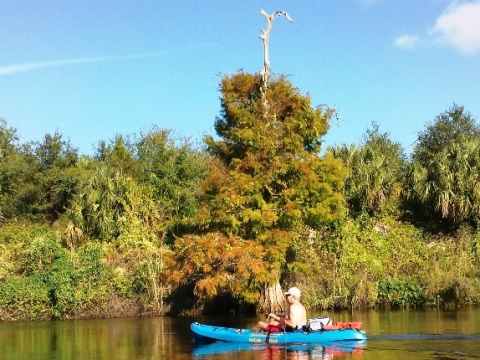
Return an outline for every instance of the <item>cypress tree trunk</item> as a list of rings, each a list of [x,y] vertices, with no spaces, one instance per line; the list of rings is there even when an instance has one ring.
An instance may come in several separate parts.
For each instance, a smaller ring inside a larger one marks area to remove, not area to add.
[[[264,45],[264,66],[260,73],[262,77],[261,96],[262,96],[263,110],[262,110],[264,119],[269,119],[270,111],[267,98],[268,76],[270,69],[270,65],[268,45],[273,19],[279,15],[283,15],[291,22],[293,21],[285,11],[277,11],[271,14],[266,13],[263,9],[259,12],[267,18],[267,30],[262,30],[262,34],[260,37]],[[260,298],[258,310],[260,312],[275,313],[285,313],[285,306],[284,295],[278,280],[273,284],[264,283]],[[279,274],[277,274],[277,279],[279,278]]]
[[[262,290],[259,303],[258,312],[269,313],[276,313],[278,314],[287,312],[286,311],[284,296],[282,289],[278,280],[276,283],[272,284],[265,283],[262,288]]]

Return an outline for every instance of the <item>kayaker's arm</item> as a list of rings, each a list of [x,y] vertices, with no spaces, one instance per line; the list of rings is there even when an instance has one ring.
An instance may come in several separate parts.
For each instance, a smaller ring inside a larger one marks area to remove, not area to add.
[[[295,323],[290,319],[289,318],[288,314],[283,314],[279,315],[275,314],[269,314],[269,316],[268,317],[275,321],[276,321],[283,326],[287,325],[293,328],[295,328],[297,324]]]
[[[267,318],[270,318],[276,321],[278,321],[282,318],[288,318],[288,315],[286,314],[278,314],[270,313]]]

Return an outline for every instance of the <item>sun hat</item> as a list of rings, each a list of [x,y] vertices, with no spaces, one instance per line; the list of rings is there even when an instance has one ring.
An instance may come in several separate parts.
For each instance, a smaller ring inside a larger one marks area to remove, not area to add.
[[[288,291],[283,294],[285,295],[289,295],[297,297],[295,298],[300,298],[301,294],[301,292],[299,288],[295,287],[291,287]]]

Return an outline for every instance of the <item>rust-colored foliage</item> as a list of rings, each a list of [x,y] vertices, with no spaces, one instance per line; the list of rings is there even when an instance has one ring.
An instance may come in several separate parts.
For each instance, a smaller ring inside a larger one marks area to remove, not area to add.
[[[250,301],[256,300],[255,285],[265,279],[266,270],[261,260],[264,254],[262,246],[252,241],[243,240],[235,236],[226,236],[220,233],[209,233],[203,236],[192,236],[179,239],[175,242],[175,252],[176,270],[171,273],[170,279],[180,284],[195,282],[195,295],[202,299],[208,299],[222,293],[228,292],[239,295]]]

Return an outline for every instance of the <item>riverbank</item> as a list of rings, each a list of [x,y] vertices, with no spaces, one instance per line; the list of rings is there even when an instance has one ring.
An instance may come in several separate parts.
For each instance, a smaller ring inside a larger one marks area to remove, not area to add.
[[[126,245],[122,248],[112,243],[87,242],[73,249],[66,246],[64,235],[54,227],[24,224],[7,224],[0,229],[0,245],[4,250],[1,255],[0,280],[0,321],[24,321],[159,316],[167,314],[181,315],[216,312],[237,314],[254,311],[256,305],[229,294],[221,294],[199,305],[191,287],[180,286],[168,278],[168,257],[163,253],[163,271],[159,271],[162,252],[148,242]],[[294,243],[297,253],[284,284],[294,283],[303,289],[302,300],[309,309],[326,310],[334,309],[403,308],[454,308],[479,304],[480,284],[474,259],[478,243],[476,232],[464,230],[453,235],[427,237],[418,228],[384,218],[380,229],[379,222],[366,227],[354,222],[346,223],[342,230],[331,237],[330,248],[314,243]]]

